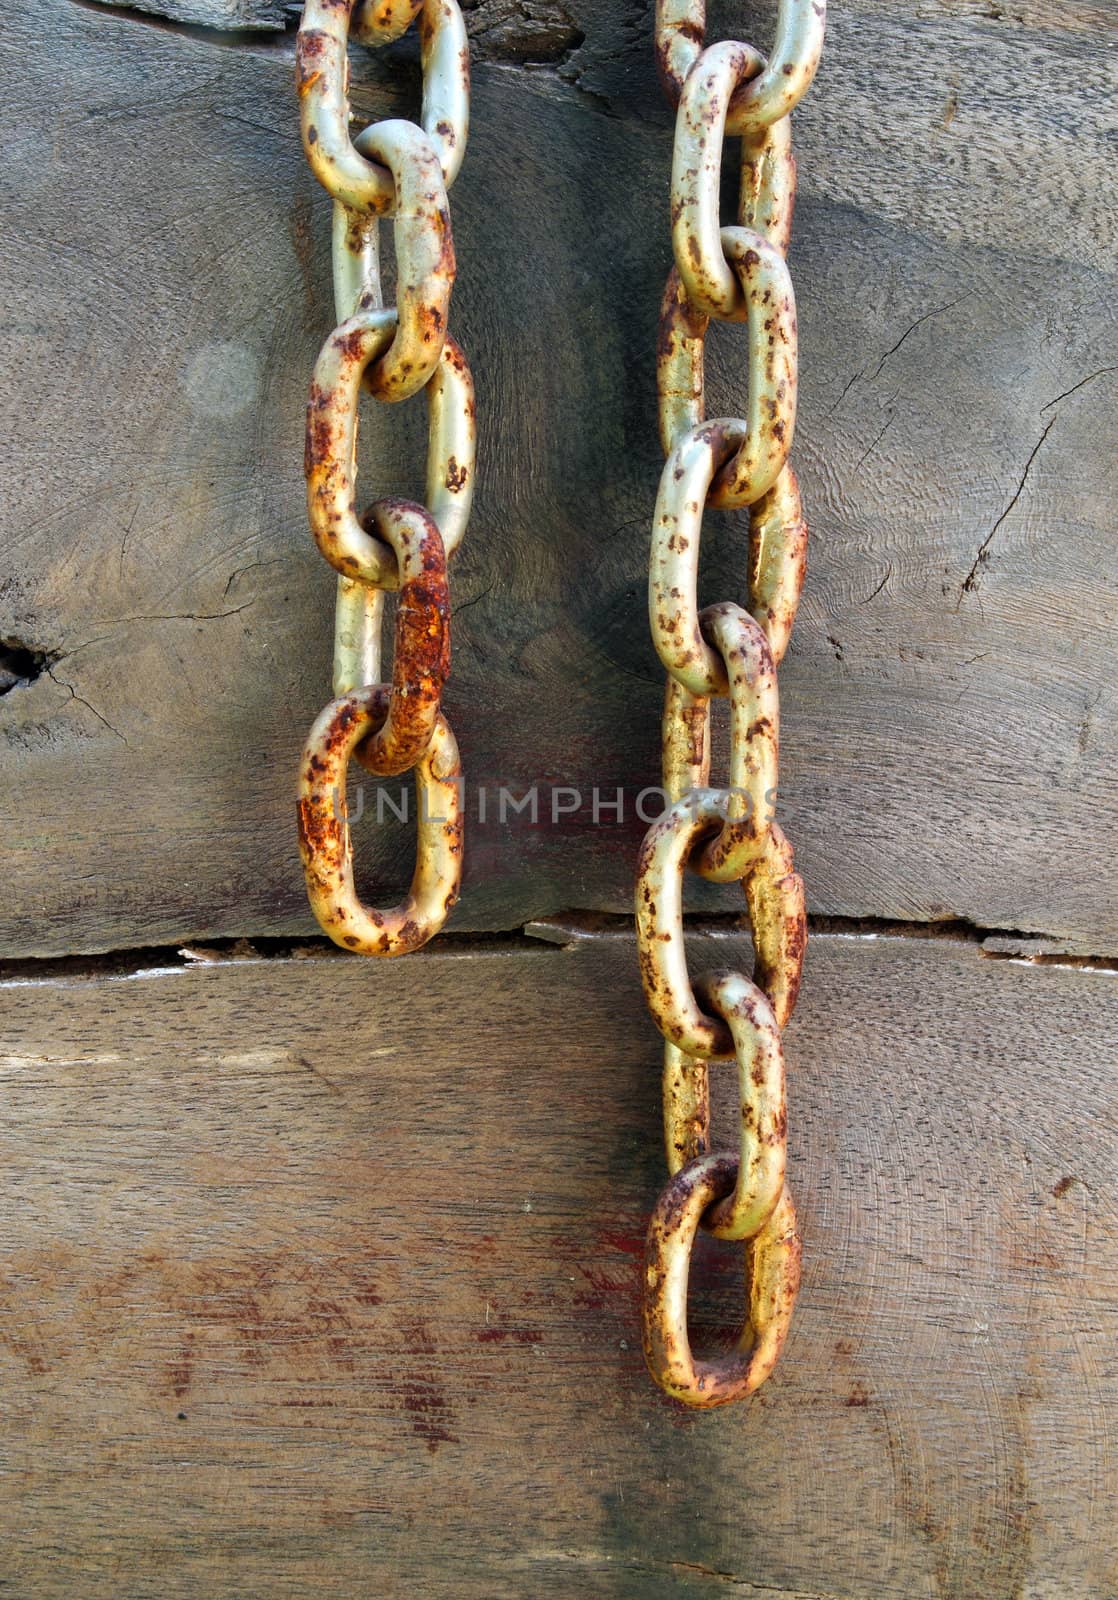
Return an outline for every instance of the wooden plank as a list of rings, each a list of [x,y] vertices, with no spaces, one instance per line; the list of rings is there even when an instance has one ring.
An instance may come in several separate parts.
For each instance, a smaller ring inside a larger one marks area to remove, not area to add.
[[[701,1416],[680,1411],[650,1386],[639,1353],[637,1315],[643,1223],[659,1183],[658,1043],[641,1003],[630,937],[458,946],[373,968],[343,958],[257,961],[109,976],[28,973],[4,980],[1,1259],[0,1578],[14,1594],[48,1597],[247,1595],[492,1597],[803,1596],[869,1600],[1109,1600],[1118,1586],[1118,1365],[1113,973],[985,958],[975,945],[938,939],[816,937],[800,1008],[789,1030],[792,1182],[805,1229],[805,1277],[791,1338],[775,1377],[750,1405]],[[737,1247],[701,1255],[693,1321],[708,1339],[735,1328],[742,1295]],[[740,939],[697,938],[691,969],[740,961]]]
[[[783,679],[785,815],[817,914],[968,920],[1104,955],[1118,948],[1113,636],[1115,460],[1114,167],[1104,149],[1103,31],[1115,13],[1075,5],[998,19],[940,7],[920,16],[865,4],[835,18],[822,79],[798,118],[803,193],[794,248],[805,378],[796,456],[815,533],[808,590]],[[295,130],[290,39],[232,47],[62,0],[20,1],[6,15],[0,115],[8,155],[3,303],[8,393],[0,639],[45,653],[47,671],[0,677],[0,866],[0,952],[50,954],[209,937],[310,931],[292,833],[293,776],[302,736],[327,695],[332,580],[305,533],[300,472],[302,407],[312,359],[329,324],[326,200],[306,172]],[[653,325],[668,256],[664,217],[672,128],[650,76],[646,23],[617,8],[570,8],[585,41],[557,71],[478,65],[470,156],[452,199],[461,270],[453,317],[480,384],[484,487],[453,581],[458,613],[448,709],[465,753],[473,818],[459,928],[512,927],[567,906],[624,908],[639,834],[635,795],[656,778],[660,677],[642,616],[648,531],[658,469],[652,387]],[[369,490],[416,491],[423,417],[414,407],[367,418]],[[355,78],[362,115],[409,114],[417,103],[414,66],[372,59]],[[556,824],[496,813],[497,789],[536,782],[578,789],[583,806]],[[704,596],[741,595],[741,523],[711,518],[704,557]],[[385,900],[407,880],[411,837],[387,826],[365,832],[362,860]],[[712,408],[741,403],[740,347],[731,333],[712,340]],[[627,792],[624,827],[592,814],[593,790]],[[478,787],[491,797],[490,823],[476,825]],[[722,891],[693,901],[697,909],[733,906]]]

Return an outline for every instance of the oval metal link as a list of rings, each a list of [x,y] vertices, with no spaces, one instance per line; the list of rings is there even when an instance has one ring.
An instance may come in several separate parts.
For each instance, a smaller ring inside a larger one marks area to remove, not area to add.
[[[670,806],[647,830],[638,858],[636,896],[638,958],[646,1003],[663,1037],[690,1055],[705,1059],[727,1059],[734,1054],[733,1040],[726,1022],[702,1009],[688,975],[683,926],[683,876],[685,865],[696,869],[702,862],[695,845],[706,835],[714,834],[724,822],[728,798],[723,790],[695,788]],[[807,937],[803,882],[794,870],[792,849],[779,826],[772,822],[765,833],[761,855],[743,883],[754,950],[753,980],[770,1004],[782,1030],[792,1014],[800,984]]]
[[[358,744],[379,728],[388,712],[391,690],[385,685],[365,687],[330,703],[315,722],[302,755],[298,812],[300,846],[310,904],[322,929],[343,948],[368,956],[395,956],[418,949],[439,931],[457,898],[462,860],[461,769],[457,745],[446,719],[439,715],[427,750],[415,768],[418,806],[416,865],[408,898],[395,908],[381,912],[363,904],[356,894],[345,790],[348,761]]]
[[[437,525],[424,507],[394,497],[376,500],[364,517],[396,554],[401,590],[396,612],[391,697],[384,724],[355,748],[356,757],[367,770],[382,777],[410,771],[430,744],[450,666],[450,606],[445,553]]]
[[[362,311],[342,324],[327,339],[316,363],[308,406],[305,466],[309,523],[320,552],[341,575],[391,590],[399,587],[399,572],[393,550],[367,532],[355,513],[357,409],[364,369],[389,345],[396,327],[395,310]],[[475,406],[472,379],[459,345],[447,336],[434,375],[427,386],[429,437],[426,483],[426,503],[440,530],[448,559],[461,541],[472,503],[476,444]]]
[[[734,464],[723,469],[709,502],[720,507],[751,504],[770,487],[785,464],[794,431],[797,390],[796,370],[798,339],[794,294],[785,262],[775,247],[764,243],[760,234],[739,228],[722,230],[722,246],[742,285],[744,311],[748,325],[749,379],[747,394],[748,436]],[[661,446],[669,452],[686,432],[702,424],[705,414],[704,356],[709,317],[694,306],[676,268],[672,268],[661,304],[657,359],[658,417]]]
[[[723,823],[725,812],[725,795],[716,790],[697,788],[669,806],[647,831],[638,857],[636,900],[638,958],[646,1003],[664,1038],[694,1056],[704,1059],[729,1059],[734,1053],[734,1042],[728,1024],[702,1010],[688,975],[683,926],[683,876],[686,863],[697,841]]]
[[[779,700],[774,662],[762,628],[745,610],[730,601],[707,607],[700,615],[700,630],[722,656],[728,680],[731,717],[729,775],[724,824],[719,834],[700,851],[695,867],[705,878],[724,883],[744,880],[762,854],[776,801],[779,745]]]
[[[350,136],[347,44],[353,0],[306,0],[296,43],[296,82],[301,104],[301,122],[304,150],[313,172],[334,199],[352,210],[386,215],[394,204],[394,183],[387,170],[362,154]],[[451,185],[461,165],[468,136],[469,94],[469,54],[464,24],[456,0],[424,0],[420,21],[421,54],[424,82],[420,126],[436,150],[446,188]],[[368,42],[384,43],[390,36],[370,28],[361,29]],[[393,6],[391,27],[399,21],[403,8]]]
[[[311,530],[321,554],[342,576],[384,589],[399,588],[399,575],[395,555],[389,547],[371,538],[359,521],[355,509],[357,417],[358,397],[365,368],[390,345],[398,323],[394,308],[359,312],[338,326],[327,339],[316,362],[308,402],[304,468],[307,487],[307,507]]]
[[[701,978],[700,985],[707,1007],[726,1021],[733,1037],[738,1070],[739,1158],[734,1190],[703,1217],[703,1226],[718,1238],[739,1240],[750,1238],[762,1228],[779,1200],[783,1189],[786,1161],[786,1119],[784,1057],[779,1027],[767,998],[755,984],[738,972]]]
[[[744,166],[742,213],[758,220],[764,231],[749,227],[719,228],[720,182],[726,109],[733,89],[748,64],[740,46],[725,43],[705,51],[685,87],[679,111],[673,161],[672,234],[676,267],[693,310],[729,321],[747,320],[749,340],[748,439],[732,466],[722,471],[711,502],[722,507],[750,504],[772,484],[787,459],[795,425],[797,338],[794,292],[783,253],[790,227],[794,178],[790,149],[777,141],[771,150],[752,151]],[[661,436],[670,429],[673,439],[685,416],[701,417],[703,381],[701,365],[687,372],[701,350],[705,329],[683,327],[676,297],[665,296],[663,311],[669,330],[661,337],[658,376],[667,391],[661,402]]]
[[[772,1372],[786,1337],[800,1280],[801,1246],[793,1204],[787,1186],[766,1224],[747,1242],[748,1319],[735,1351],[716,1360],[697,1360],[691,1350],[687,1314],[687,1295],[691,1250],[704,1212],[733,1191],[737,1177],[738,1157],[727,1154],[701,1156],[677,1173],[663,1190],[652,1213],[647,1234],[643,1306],[643,1349],[652,1378],[671,1396],[694,1407],[712,1408],[750,1395]]]
[[[729,40],[706,49],[686,82],[678,109],[671,181],[671,212],[673,257],[692,303],[702,311],[726,320],[742,320],[744,313],[743,290],[724,255],[721,241],[721,180],[726,113],[734,88],[748,77],[757,59],[749,47]]]
[[[805,577],[808,531],[803,515],[797,477],[787,463],[772,486],[750,507],[749,609],[766,633],[775,666],[779,666],[787,648]],[[667,434],[665,449],[669,452],[688,429],[702,425],[701,406],[695,422],[688,424],[681,391],[665,395],[661,389],[661,425]],[[665,555],[675,557],[680,551],[667,548],[672,533],[665,534]],[[697,356],[678,359],[697,362],[701,382],[701,348]],[[689,337],[682,322],[677,325],[681,341]],[[656,616],[671,616],[669,611],[660,612],[658,591]],[[674,300],[675,290],[669,282],[669,293]],[[673,443],[670,431],[679,428]],[[673,270],[675,286],[680,283]]]
[[[296,42],[296,84],[300,100],[301,131],[304,150],[312,171],[333,198],[354,210],[384,214],[393,204],[394,188],[390,173],[359,155],[350,138],[349,120],[347,39],[353,0],[306,0]]]
[[[753,316],[749,330],[751,375],[751,389],[756,387],[755,409],[750,415],[759,434],[765,420],[784,424],[773,435],[781,449],[789,418],[778,384],[791,382],[790,392],[794,408],[796,331],[793,293],[789,277],[770,258],[736,271],[744,298],[753,291]],[[704,347],[711,307],[702,308],[692,300],[676,266],[672,268],[661,304],[657,362],[659,432],[665,454],[673,447],[682,433],[704,421]],[[796,193],[796,168],[790,140],[790,124],[785,120],[752,139],[743,140],[738,220],[740,227],[762,235],[782,257],[787,253]],[[727,241],[711,227],[710,236],[696,247],[701,259],[703,249],[727,255]],[[751,244],[739,236],[730,238],[729,253],[735,264],[746,256]],[[760,368],[773,368],[762,404]],[[745,298],[735,316],[750,319],[750,305]],[[712,217],[717,220],[717,200],[714,196]],[[763,299],[766,289],[772,292],[774,300]],[[780,310],[779,316],[772,311],[773,300]],[[693,255],[688,234],[685,248]]]
[[[756,132],[787,116],[809,87],[819,63],[825,31],[825,0],[780,0],[774,46],[767,63],[759,54],[753,76],[737,90],[730,108],[727,131],[735,136]],[[657,66],[670,105],[677,106],[690,73],[705,50],[706,0],[657,0],[655,31]]]
[[[704,1059],[690,1055],[671,1042],[665,1040],[663,1062],[663,1117],[666,1160],[669,1173],[674,1174],[695,1157],[707,1153],[711,1148],[710,1119],[709,1068]],[[759,978],[769,977],[786,1022],[789,1009],[789,991],[787,986],[771,982],[772,977],[758,956],[750,990],[758,989],[763,994],[774,1021],[778,1020],[768,995],[758,982]],[[713,1011],[718,1011],[718,1006],[704,990],[705,978],[698,978],[696,985]]]
[[[723,463],[730,468],[748,441],[748,428],[740,420],[722,418],[703,423],[680,438],[665,462],[655,509],[649,567],[649,617],[654,646],[665,669],[694,695],[707,696],[727,693],[726,669],[717,651],[704,639],[699,619],[697,581],[704,505]],[[773,569],[763,539],[783,530],[782,553],[790,552],[796,532],[803,524],[781,520],[793,509],[786,490],[765,507],[754,542],[758,553],[753,597],[771,626],[783,631],[782,653],[802,580],[802,565],[786,584]],[[798,553],[803,553],[803,537],[799,538]],[[795,490],[794,478],[788,488]]]
[[[710,505],[722,509],[750,506],[773,484],[786,463],[794,435],[797,406],[798,334],[794,293],[785,258],[760,234],[744,228],[722,229],[722,248],[742,287],[748,331],[748,385],[745,413],[748,434],[735,455],[717,475],[709,496]]]
[[[673,168],[672,238],[675,264],[691,306],[699,313],[748,324],[749,376],[747,411],[749,438],[733,467],[722,473],[711,503],[722,506],[750,504],[772,484],[788,456],[795,424],[797,339],[794,290],[782,251],[766,234],[750,228],[720,228],[719,193],[726,100],[742,64],[740,46],[712,46],[689,81],[681,105]],[[663,308],[669,325],[667,336],[661,338],[658,374],[672,400],[671,423],[673,434],[686,414],[702,410],[702,366],[688,374],[687,365],[701,348],[706,329],[677,328],[680,314],[666,294]],[[779,218],[762,209],[762,223],[783,226]]]
[[[438,362],[447,329],[450,298],[457,271],[446,192],[436,152],[424,133],[413,124],[399,119],[375,123],[356,137],[355,146],[363,153],[376,157],[393,176],[395,198],[391,213],[395,243],[397,330],[388,351],[366,369],[365,384],[376,397],[391,402],[407,399],[426,384]]]
[[[735,97],[727,123],[727,131],[734,135],[753,134],[787,117],[810,87],[818,67],[823,47],[826,16],[826,0],[780,0],[774,44],[762,72],[744,84]]]
[[[654,646],[665,669],[694,695],[707,696],[726,693],[727,683],[722,657],[702,638],[697,597],[697,579],[703,508],[715,474],[747,437],[746,423],[726,418],[709,421],[681,436],[669,455],[662,472],[654,516],[649,573],[649,617]]]
[[[749,614],[730,601],[705,608],[698,618],[702,635],[720,654],[727,678],[730,703],[730,751],[728,787],[719,791],[725,803],[725,822],[717,837],[704,846],[691,865],[712,881],[731,882],[744,880],[764,851],[766,834],[776,805],[779,744],[779,701],[774,662],[763,629]],[[666,698],[662,724],[663,786],[670,799],[678,799],[690,789],[706,787],[709,781],[710,697],[695,696],[669,677],[676,690]]]
[[[425,0],[419,18],[423,93],[420,123],[438,151],[447,190],[453,185],[463,161],[469,133],[470,91],[470,61],[467,31],[457,0]]]

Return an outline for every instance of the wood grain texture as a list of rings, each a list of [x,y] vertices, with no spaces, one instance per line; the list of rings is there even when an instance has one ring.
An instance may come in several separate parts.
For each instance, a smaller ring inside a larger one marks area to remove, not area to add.
[[[1110,1600],[1118,1587],[1118,1412],[1114,974],[987,959],[972,945],[941,940],[815,938],[801,1006],[789,1030],[791,1177],[805,1233],[805,1276],[791,1337],[776,1375],[751,1404],[704,1416],[680,1411],[649,1385],[639,1351],[637,1312],[643,1225],[660,1182],[657,1039],[643,1010],[631,937],[457,948],[374,969],[339,957],[233,963],[184,970],[2,983],[0,1289],[0,1583],[14,1596],[237,1596],[625,1597],[835,1597],[872,1600]],[[726,1338],[741,1314],[740,1250],[711,1245],[696,1267],[695,1336]],[[691,970],[741,961],[740,936],[695,939]]]
[[[944,919],[1041,934],[1088,954],[1118,949],[1115,672],[1115,169],[1106,151],[1110,7],[1033,6],[1017,13],[862,4],[837,10],[819,83],[797,116],[802,185],[793,256],[804,366],[796,456],[814,533],[807,593],[782,680],[784,817],[817,914]],[[48,670],[0,695],[1,951],[46,954],[240,934],[309,932],[291,819],[294,772],[304,732],[328,695],[332,579],[305,532],[300,465],[303,403],[310,366],[329,325],[326,201],[306,170],[295,129],[290,38],[232,45],[57,0],[19,1],[4,17],[4,344],[8,373],[0,638],[45,652]],[[658,471],[652,381],[656,308],[669,261],[666,205],[672,123],[652,79],[647,9],[570,4],[582,42],[552,68],[477,67],[470,156],[451,198],[460,265],[452,322],[477,372],[483,476],[475,521],[454,570],[455,660],[447,704],[475,788],[545,784],[577,787],[585,804],[555,827],[513,815],[470,830],[459,928],[511,927],[566,906],[624,908],[641,827],[631,803],[657,776],[660,678],[643,615],[648,533]],[[422,408],[366,413],[368,492],[418,490]],[[354,72],[361,115],[412,114],[419,94],[408,51]],[[741,596],[741,519],[709,518],[702,597]],[[384,826],[361,840],[368,881],[387,904],[410,872],[410,835]],[[740,344],[726,331],[711,341],[711,411],[741,402]],[[627,822],[592,825],[592,787],[627,790]],[[764,38],[769,15],[753,8],[735,28]],[[692,901],[696,910],[734,905],[722,891]]]

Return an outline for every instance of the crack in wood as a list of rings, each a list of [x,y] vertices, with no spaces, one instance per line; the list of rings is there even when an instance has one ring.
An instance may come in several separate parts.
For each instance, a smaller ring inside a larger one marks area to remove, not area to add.
[[[284,35],[295,33],[301,7],[288,4],[283,0],[262,13],[260,0],[244,4],[231,0],[226,3],[200,4],[196,0],[88,0],[70,0],[71,4],[90,13],[168,31],[222,45],[250,45],[256,49],[289,44]]]
[[[1016,490],[988,533],[979,548],[967,577],[961,587],[959,601],[960,605],[964,595],[975,591],[979,585],[981,568],[986,565],[991,542],[1020,499],[1037,456],[1056,420],[1054,415],[1046,425],[1040,437],[1034,446],[1026,462]]]
[[[350,954],[323,937],[256,936],[160,946],[146,946],[87,955],[0,959],[0,987],[45,984],[62,985],[170,976],[212,968],[249,964],[351,960]],[[542,956],[562,953],[560,947],[531,936],[521,929],[495,932],[444,934],[436,947],[416,954],[416,959],[426,961],[441,956],[454,959],[515,955]]]
[[[925,322],[952,309],[970,297],[969,291],[948,304],[933,308],[920,316],[908,326],[894,345],[883,354],[871,377],[871,381],[876,379],[881,373],[885,364],[904,344],[913,332]]]
[[[47,676],[60,687],[68,690],[72,700],[85,707],[101,724],[118,738],[123,744],[128,745],[128,741],[122,733],[90,702],[78,693],[74,686],[69,681],[59,678],[51,667],[47,666],[45,670]]]
[[[811,938],[879,940],[935,941],[974,946],[982,959],[1019,961],[1032,965],[1057,965],[1092,971],[1118,972],[1118,952],[1085,952],[1071,948],[1072,942],[1054,934],[1033,930],[985,927],[962,918],[921,921],[869,916],[810,915],[807,922]],[[525,923],[526,934],[566,948],[592,940],[624,940],[634,937],[631,918],[624,914],[574,910]],[[685,931],[691,936],[740,939],[749,928],[744,914],[727,913],[684,916]]]
[[[0,987],[9,984],[86,982],[167,975],[210,967],[269,962],[349,960],[348,954],[323,937],[255,936],[101,952],[93,955],[0,959]],[[937,942],[974,947],[981,959],[1107,973],[1118,972],[1118,953],[1085,955],[1070,949],[1059,936],[1032,931],[985,928],[963,919],[926,922],[870,917],[811,916],[808,920],[811,938]],[[506,930],[443,934],[435,947],[420,953],[418,959],[457,959],[510,954],[561,954],[587,942],[635,941],[632,919],[626,914],[572,910]],[[733,914],[684,917],[688,936],[740,940],[747,931],[745,917]]]

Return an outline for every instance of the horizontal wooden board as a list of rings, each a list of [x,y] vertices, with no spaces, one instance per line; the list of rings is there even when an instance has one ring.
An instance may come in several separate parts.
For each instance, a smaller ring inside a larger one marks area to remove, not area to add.
[[[817,914],[967,920],[986,928],[1031,931],[1091,954],[1118,949],[1114,687],[1115,485],[1114,168],[1105,151],[1105,39],[1114,11],[1055,5],[997,17],[954,5],[912,13],[867,3],[836,14],[821,78],[797,118],[802,182],[794,255],[804,370],[796,457],[814,534],[808,590],[783,676],[783,811]],[[218,936],[311,931],[294,844],[293,779],[303,734],[328,695],[332,580],[305,531],[300,468],[302,413],[312,359],[330,324],[326,200],[306,171],[296,130],[290,36],[237,45],[62,0],[19,1],[5,15],[2,330],[8,382],[0,586],[0,818],[0,952],[50,954]],[[658,472],[652,374],[656,310],[668,261],[666,207],[672,123],[652,80],[646,14],[570,6],[582,43],[552,68],[477,67],[470,155],[451,199],[460,265],[452,319],[478,377],[483,472],[475,520],[455,567],[455,669],[447,700],[471,783],[466,887],[455,927],[508,928],[564,907],[623,909],[640,832],[635,796],[656,780],[660,678],[643,614],[648,534]],[[423,408],[366,416],[368,492],[418,490]],[[355,100],[363,116],[414,113],[418,74],[406,51],[355,69]],[[741,519],[709,519],[703,599],[742,596]],[[408,831],[366,828],[360,847],[369,885],[388,900],[411,870]],[[732,328],[711,339],[711,410],[741,406],[741,345]],[[496,812],[502,784],[518,793],[540,784],[544,820]],[[578,790],[579,811],[549,823],[554,787]],[[626,790],[625,824],[592,813],[594,788],[605,803]],[[44,653],[46,669],[22,683],[17,648]],[[697,909],[733,906],[723,891],[693,900]]]
[[[774,1377],[750,1404],[704,1415],[683,1412],[650,1385],[639,1354],[638,1309],[643,1224],[659,1184],[658,1042],[642,1006],[629,936],[551,945],[526,940],[460,945],[374,968],[343,957],[233,961],[169,970],[0,974],[3,1208],[0,1212],[0,1584],[18,1596],[431,1596],[434,1600],[747,1595],[757,1600],[1110,1600],[1118,1587],[1118,1318],[1113,972],[988,959],[974,945],[937,939],[815,937],[799,1011],[789,1029],[791,1176],[805,1234],[805,1276],[789,1344]],[[702,1251],[693,1308],[696,1339],[726,1338],[741,1314],[740,1247]],[[692,971],[741,961],[740,938],[701,936],[691,946]]]

